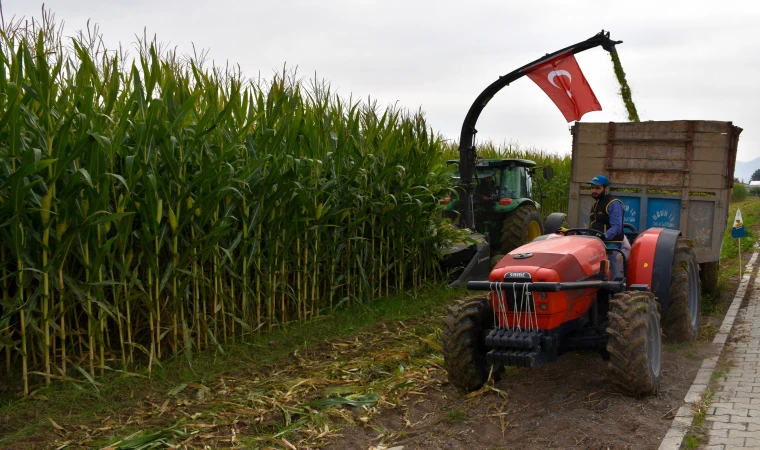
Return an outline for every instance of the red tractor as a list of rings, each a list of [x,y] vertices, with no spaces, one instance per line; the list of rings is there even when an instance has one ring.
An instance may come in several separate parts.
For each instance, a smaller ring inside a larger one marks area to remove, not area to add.
[[[693,242],[676,231],[662,228],[651,228],[640,234],[630,227],[625,231],[632,244],[629,260],[624,261],[624,277],[610,278],[610,260],[619,250],[607,248],[594,229],[562,229],[557,234],[545,235],[508,253],[491,271],[487,281],[468,281],[467,286],[470,290],[488,291],[488,296],[460,301],[451,307],[443,329],[443,353],[449,381],[466,392],[478,389],[491,377],[498,380],[505,366],[537,367],[557,360],[562,353],[579,349],[594,349],[607,359],[611,381],[631,395],[642,396],[658,392],[661,375],[662,334],[674,340],[694,340],[697,335],[700,311],[700,286],[699,271]]]
[[[443,353],[449,380],[459,388],[470,391],[480,388],[490,377],[498,379],[506,366],[536,367],[555,361],[564,352],[579,349],[593,349],[609,360],[610,379],[631,395],[647,395],[658,391],[661,374],[662,335],[675,340],[694,340],[697,334],[700,310],[700,279],[694,243],[675,229],[651,228],[640,234],[629,225],[626,234],[632,245],[628,259],[622,258],[623,271],[611,276],[609,262],[623,252],[618,249],[608,249],[596,230],[577,228],[541,236],[511,251],[490,270],[488,236],[473,234],[471,246],[459,245],[456,261],[467,262],[455,284],[465,283],[469,289],[489,292],[488,296],[460,301],[451,308],[443,328]],[[478,230],[479,218],[473,206],[477,160],[475,144],[476,122],[481,112],[495,94],[520,78],[531,68],[565,54],[575,54],[599,46],[612,53],[620,42],[611,40],[608,32],[602,31],[591,38],[547,55],[499,78],[478,96],[465,117],[460,137],[459,190],[463,208],[460,220],[460,228]],[[554,230],[564,222],[565,214],[556,213],[549,216]]]

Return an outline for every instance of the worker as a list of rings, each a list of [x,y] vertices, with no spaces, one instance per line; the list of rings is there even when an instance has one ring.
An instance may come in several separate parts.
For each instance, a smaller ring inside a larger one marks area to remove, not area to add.
[[[620,249],[627,262],[631,247],[623,231],[623,218],[624,214],[623,203],[610,195],[610,184],[607,177],[603,175],[597,175],[588,182],[591,186],[591,195],[595,201],[590,212],[589,227],[602,233],[606,247],[610,249]],[[624,265],[620,252],[614,251],[609,255],[612,278],[622,278],[624,274]]]
[[[475,195],[477,200],[481,200],[485,203],[491,202],[496,196],[497,192],[493,175],[488,177],[482,178],[479,179],[475,189]]]

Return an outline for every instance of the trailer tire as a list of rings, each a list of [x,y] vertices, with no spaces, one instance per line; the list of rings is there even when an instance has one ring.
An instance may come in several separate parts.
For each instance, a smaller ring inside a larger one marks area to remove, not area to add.
[[[700,264],[700,279],[702,292],[710,294],[715,294],[717,291],[719,268],[719,261],[707,262]]]
[[[488,363],[486,359],[487,348],[485,344],[485,336],[494,326],[494,312],[487,297],[477,298],[457,301],[454,305],[449,308],[449,313],[445,319],[442,334],[442,351],[449,381],[459,389],[469,392],[479,389],[487,382],[490,374],[494,381],[498,381],[504,369],[502,365],[494,366]]]
[[[659,390],[662,368],[662,341],[658,306],[652,293],[643,291],[629,291],[616,294],[610,301],[609,321],[607,330],[608,336],[607,350],[609,354],[608,375],[613,383],[629,394],[635,396],[643,396],[655,394]]]
[[[506,254],[518,247],[530,242],[543,234],[543,223],[537,209],[531,204],[527,202],[508,214],[503,223],[501,245],[500,244],[501,253]]]
[[[697,338],[699,325],[701,304],[701,294],[699,270],[693,240],[679,236],[676,242],[671,269],[671,275],[669,295],[670,299],[670,306],[663,320],[663,328],[665,336],[670,340],[677,342],[693,341]]]

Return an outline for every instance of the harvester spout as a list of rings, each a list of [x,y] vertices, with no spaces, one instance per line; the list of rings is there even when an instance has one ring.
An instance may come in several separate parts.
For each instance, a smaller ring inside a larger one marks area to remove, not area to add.
[[[475,99],[466,116],[461,129],[459,144],[460,158],[459,166],[461,179],[458,188],[460,192],[460,198],[464,199],[463,226],[475,231],[476,227],[473,204],[473,192],[474,188],[473,179],[477,155],[474,141],[477,131],[475,127],[480,114],[492,97],[503,88],[525,75],[528,69],[552,59],[564,53],[576,54],[589,49],[600,46],[609,52],[615,51],[615,45],[623,42],[611,40],[609,31],[602,30],[591,38],[546,55],[513,71],[501,77],[490,85]]]

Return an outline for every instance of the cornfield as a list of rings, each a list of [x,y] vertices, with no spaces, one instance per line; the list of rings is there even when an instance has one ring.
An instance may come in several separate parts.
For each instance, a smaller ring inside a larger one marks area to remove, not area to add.
[[[548,166],[554,169],[554,177],[550,180],[544,180],[540,171],[535,172],[541,187],[540,193],[547,197],[537,201],[541,204],[541,213],[544,218],[554,212],[567,212],[570,179],[571,173],[571,155],[561,155],[534,148],[524,148],[511,144],[497,145],[490,141],[486,141],[477,148],[478,155],[487,158],[512,158],[532,160],[539,166]],[[446,143],[444,151],[447,159],[459,159],[458,143]],[[534,195],[538,200],[539,190],[534,185]]]
[[[0,275],[1,288],[0,350],[4,355],[6,376],[20,373],[26,393],[30,382],[92,378],[112,370],[130,370],[178,355],[190,358],[197,352],[292,322],[310,320],[335,308],[409,288],[436,277],[435,249],[446,232],[438,228],[437,200],[446,190],[443,143],[431,132],[422,115],[337,97],[325,83],[302,81],[286,69],[268,82],[246,80],[237,70],[205,66],[205,55],[181,56],[145,38],[138,41],[134,59],[122,51],[106,51],[96,28],[65,41],[51,14],[39,21],[6,24],[0,43]]]

